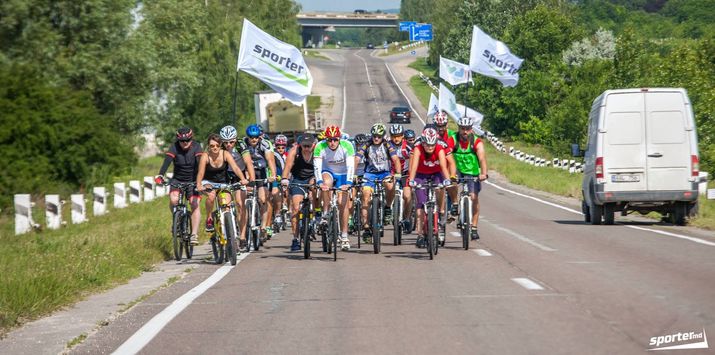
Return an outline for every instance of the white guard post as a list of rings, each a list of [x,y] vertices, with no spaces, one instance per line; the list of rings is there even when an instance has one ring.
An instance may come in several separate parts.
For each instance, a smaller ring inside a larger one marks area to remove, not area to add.
[[[31,198],[30,194],[14,194],[15,220],[15,235],[18,235],[26,233],[32,230],[33,227],[39,227],[32,219],[32,213],[31,209],[32,205]]]
[[[47,229],[59,229],[62,225],[62,201],[60,201],[60,196],[56,194],[45,195],[46,218],[47,224]]]
[[[86,214],[85,202],[83,194],[71,194],[71,220],[73,224],[83,223],[87,221]]]
[[[141,191],[142,187],[140,182],[137,180],[133,180],[129,181],[129,202],[132,203],[137,203],[141,202]]]
[[[93,187],[93,215],[95,216],[104,215],[107,211],[106,205],[107,197],[106,188],[102,187]]]
[[[708,185],[708,172],[704,172],[700,171],[699,174],[700,182],[698,186],[699,188],[699,194],[702,195],[707,195]]]
[[[123,208],[127,206],[126,195],[126,187],[125,183],[114,183],[114,198],[113,202],[115,208]]]
[[[144,201],[149,201],[153,200],[155,195],[154,192],[154,187],[155,183],[153,177],[147,176],[145,177],[144,178],[143,184],[144,194]]]

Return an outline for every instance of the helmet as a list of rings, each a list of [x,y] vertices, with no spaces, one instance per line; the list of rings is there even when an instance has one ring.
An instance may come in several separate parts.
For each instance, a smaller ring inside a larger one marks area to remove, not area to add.
[[[275,145],[287,145],[288,141],[288,139],[285,135],[281,134],[280,134],[276,136],[275,141],[274,140]]]
[[[386,129],[385,125],[381,123],[377,123],[372,126],[371,131],[370,130],[371,135],[377,135],[384,136]]]
[[[461,117],[458,122],[458,126],[465,127],[470,127],[473,125],[473,121],[472,118],[468,117]]]
[[[220,134],[221,140],[226,141],[228,141],[233,140],[237,138],[237,132],[236,130],[233,126],[229,125],[224,127],[220,130]]]
[[[442,111],[435,113],[434,118],[434,123],[438,125],[446,125],[448,122],[448,116],[446,112]]]
[[[259,126],[255,124],[250,124],[246,129],[246,135],[253,138],[262,136],[261,135],[261,130]]]
[[[435,145],[437,142],[438,138],[438,134],[436,130],[432,128],[428,128],[423,131],[422,136],[422,142],[423,142],[428,145]]]
[[[407,139],[411,139],[416,137],[414,130],[410,129],[408,129],[404,131],[404,137]]]
[[[317,139],[320,140],[324,140],[326,136],[325,134],[325,130],[318,132]]]
[[[191,140],[193,136],[193,132],[191,128],[187,127],[182,127],[177,130],[176,135],[177,140],[182,141],[186,141]]]
[[[364,134],[357,134],[355,137],[355,141],[357,145],[362,145],[366,144],[369,140],[368,136]]]
[[[341,139],[348,140],[350,139],[350,135],[344,132],[341,135]]]
[[[339,127],[334,125],[331,125],[325,128],[325,138],[340,138],[341,136],[341,132]]]
[[[404,129],[402,125],[398,124],[392,124],[390,127],[390,135],[400,135],[404,133]]]

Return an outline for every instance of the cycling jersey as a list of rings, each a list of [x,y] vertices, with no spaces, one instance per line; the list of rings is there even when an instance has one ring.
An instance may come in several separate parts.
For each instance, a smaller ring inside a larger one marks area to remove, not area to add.
[[[394,142],[390,141],[390,144],[396,152],[396,156],[397,155],[401,163],[402,171],[403,175],[406,175],[408,171],[408,167],[409,157],[413,148],[407,144],[407,141],[403,139],[400,145],[396,145]],[[393,166],[392,172],[395,173]]]
[[[166,153],[166,157],[158,175],[164,175],[166,172],[170,163],[174,163],[173,179],[180,182],[191,182],[195,181],[198,170],[198,163],[203,152],[200,144],[195,141],[191,141],[190,147],[186,150],[182,149],[178,141],[171,145]]]
[[[455,148],[454,155],[457,168],[460,173],[478,176],[480,173],[480,168],[477,153],[477,145],[481,140],[470,133],[466,140],[462,140],[455,136],[454,139],[458,141],[458,143]]]
[[[456,143],[455,134],[457,134],[457,132],[447,129],[446,129],[444,134],[440,134],[440,140],[444,141],[446,144],[450,149],[450,151],[453,151],[455,147]]]
[[[313,177],[314,173],[314,160],[312,154],[310,160],[306,161],[303,157],[302,150],[303,148],[299,146],[297,150],[293,165],[291,169],[291,176],[296,179],[301,180],[308,180]]]
[[[241,141],[240,141],[236,148],[237,150],[242,156],[248,154],[250,155],[253,161],[253,165],[255,170],[257,171],[257,176],[259,170],[264,171],[268,167],[267,165],[266,154],[274,152],[273,151],[272,145],[269,141],[261,139],[255,146],[251,146],[248,142],[248,137],[246,137]]]
[[[221,184],[225,184],[229,182],[227,171],[228,162],[222,157],[222,164],[217,168],[213,167],[210,162],[210,159],[207,159],[205,169],[204,175],[202,183],[204,181],[208,182]],[[220,153],[223,154],[223,152]]]
[[[322,172],[328,172],[339,175],[346,175],[348,181],[352,181],[354,170],[354,158],[355,154],[354,149],[351,143],[345,140],[340,140],[338,147],[334,150],[330,149],[328,141],[324,140],[317,144],[314,151],[314,174],[317,181],[322,181]]]
[[[395,150],[390,144],[384,142],[377,145],[370,143],[364,145],[360,147],[356,155],[360,158],[364,158],[366,163],[365,172],[368,173],[376,173],[389,172],[392,167],[391,157],[397,156]]]
[[[438,157],[440,151],[444,151],[446,149],[440,144],[436,144],[434,152],[431,154],[427,154],[424,149],[424,148],[421,144],[415,146],[414,150],[420,153],[417,170],[417,174],[434,174],[441,173],[440,163]]]

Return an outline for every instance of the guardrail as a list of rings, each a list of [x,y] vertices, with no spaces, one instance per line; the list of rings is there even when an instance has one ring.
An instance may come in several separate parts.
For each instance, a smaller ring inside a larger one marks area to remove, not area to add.
[[[89,222],[87,207],[87,202],[92,202],[92,216],[100,216],[109,212],[108,205],[109,196],[113,196],[113,208],[118,209],[128,207],[127,199],[130,204],[150,201],[156,198],[166,196],[169,190],[169,186],[156,186],[153,177],[146,176],[143,181],[132,180],[127,183],[121,182],[113,183],[113,194],[108,193],[108,189],[104,187],[93,187],[90,199],[85,197],[85,194],[70,194],[70,223],[75,224]],[[34,220],[32,211],[36,204],[32,199],[30,194],[14,194],[15,220],[15,235],[24,234],[37,229],[42,229],[44,226]],[[68,201],[62,200],[58,194],[48,194],[44,196],[45,216],[45,222],[44,227],[48,229],[58,229],[68,224],[64,221],[62,211]],[[172,173],[166,174],[170,178]]]

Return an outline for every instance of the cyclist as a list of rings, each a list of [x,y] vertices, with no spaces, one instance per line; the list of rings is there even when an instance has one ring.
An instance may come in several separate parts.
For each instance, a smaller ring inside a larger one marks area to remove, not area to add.
[[[449,178],[449,173],[446,167],[446,158],[445,149],[442,144],[438,144],[438,135],[436,130],[432,128],[428,128],[423,131],[420,144],[416,145],[412,153],[409,166],[409,171],[408,184],[405,188],[405,194],[410,194],[413,187],[426,181],[431,180],[435,183],[441,183],[445,186],[449,186],[451,182]],[[416,194],[417,224],[416,228],[418,236],[416,247],[422,247],[424,242],[424,232],[423,228],[424,220],[424,213],[422,212],[427,198],[427,192],[423,189],[417,189]],[[437,194],[438,206],[444,198],[444,193]],[[410,209],[406,209],[408,215],[405,219],[409,219]]]
[[[238,177],[240,182],[245,185],[248,181],[243,173],[239,168],[232,156],[229,152],[221,148],[221,142],[220,135],[214,133],[210,135],[207,141],[208,149],[207,153],[201,156],[198,166],[198,172],[196,178],[197,189],[199,192],[204,191],[207,187],[214,188],[229,184],[228,171],[229,165]],[[207,215],[206,226],[206,230],[210,232],[215,229],[211,214],[214,206],[214,202],[216,195],[216,191],[210,191],[207,195],[205,206]],[[230,195],[229,200],[224,202],[227,203],[231,201]]]
[[[287,136],[280,134],[276,136],[274,143],[274,159],[276,166],[276,173],[275,175],[277,180],[272,183],[271,196],[273,211],[275,211],[275,222],[279,224],[282,223],[281,212],[284,205],[284,195],[280,188],[280,180],[283,174],[286,161],[285,161],[287,154],[286,150],[288,142]]]
[[[255,175],[251,158],[248,154],[244,155],[236,148],[237,142],[237,131],[234,126],[229,125],[224,127],[220,131],[220,137],[222,141],[222,148],[229,152],[232,156],[238,167],[245,177],[251,181],[255,179]],[[239,234],[240,248],[244,248],[246,241],[245,235],[246,223],[245,213],[238,213],[237,220],[237,225],[239,229]],[[235,199],[237,211],[244,211],[244,202],[246,198],[246,194],[245,190],[235,190]],[[230,183],[234,183],[239,182],[239,177],[229,165],[227,174]]]
[[[463,117],[458,121],[459,131],[453,137],[456,142],[455,150],[453,153],[460,178],[467,177],[478,178],[468,182],[468,190],[472,201],[473,211],[472,220],[471,239],[476,240],[480,238],[477,230],[477,226],[479,215],[479,202],[478,195],[481,190],[481,181],[488,179],[487,170],[487,164],[485,150],[483,142],[473,132],[472,126],[473,122],[471,118],[467,117]]]
[[[405,132],[403,126],[399,124],[393,124],[390,128],[390,143],[399,158],[402,169],[401,174],[400,186],[404,188],[409,171],[409,159],[412,149],[412,148],[404,138]],[[411,194],[409,195],[403,195],[403,206],[411,206]],[[405,219],[404,223],[407,223],[405,230],[410,230],[409,222]],[[392,173],[395,173],[393,165]]]
[[[290,182],[301,184],[310,184],[314,182],[314,160],[313,156],[316,140],[311,134],[303,134],[299,140],[299,144],[292,148],[288,154],[285,167],[283,178],[281,182],[285,186],[289,186]],[[289,193],[291,197],[291,227],[293,235],[293,240],[291,246],[291,251],[300,251],[300,246],[298,224],[298,217],[301,204],[304,198],[303,188],[295,186],[289,188]]]
[[[243,156],[249,155],[252,160],[255,173],[255,179],[260,180],[267,179],[269,184],[275,180],[274,175],[269,175],[268,168],[272,172],[276,172],[276,166],[274,158],[272,145],[269,141],[262,139],[263,132],[259,126],[255,124],[251,124],[246,129],[246,137],[239,144],[239,150]],[[267,204],[267,196],[266,185],[261,183],[256,185],[257,192],[261,213],[261,232],[263,236],[267,235],[269,231],[273,234],[269,225],[270,221],[269,208]]]
[[[453,137],[455,132],[447,128],[448,122],[448,114],[443,110],[434,114],[434,121],[440,140],[447,146],[446,157],[448,170],[453,181],[456,181],[457,172],[455,159],[452,154],[455,147],[455,141]],[[456,185],[446,189],[452,203],[450,210],[450,220],[451,220],[458,215],[458,210],[457,197],[458,191],[457,191]],[[440,205],[440,216],[443,216],[446,203],[444,200]]]
[[[404,138],[410,148],[410,150],[414,147],[416,140],[416,135],[413,129],[408,129],[404,131]]]
[[[348,224],[348,193],[346,193],[352,184],[355,162],[354,158],[355,154],[353,146],[347,141],[340,139],[341,135],[340,128],[332,124],[325,129],[325,133],[326,139],[318,143],[314,151],[314,162],[316,183],[322,188],[323,211],[328,211],[332,195],[331,187],[335,186],[341,189],[338,193],[338,199],[340,215],[341,238],[341,249],[345,251],[350,250],[350,244],[347,236]],[[327,225],[326,215],[323,215],[320,223],[323,228]]]
[[[174,168],[172,182],[185,183],[191,183],[195,180],[198,169],[199,160],[203,153],[202,149],[199,143],[193,140],[193,131],[188,127],[180,127],[176,133],[176,142],[170,146],[169,150],[165,154],[166,156],[158,174],[155,178],[156,184],[165,184],[166,180],[164,176],[170,164],[173,162]],[[191,232],[190,243],[193,245],[198,245],[198,228],[201,217],[199,203],[201,198],[195,187],[189,195],[189,199],[191,207]],[[179,190],[172,187],[170,191],[170,211],[178,204]]]
[[[400,179],[402,170],[399,158],[391,144],[385,141],[386,127],[381,123],[375,123],[371,129],[371,141],[359,147],[355,158],[356,164],[359,159],[365,159],[365,179],[362,191],[363,193],[362,220],[364,221],[363,228],[364,232],[363,234],[364,240],[370,233],[371,227],[368,221],[368,209],[375,183],[375,179],[384,179],[389,176],[393,176],[394,180],[383,182],[387,193],[387,198],[385,211],[386,223],[391,223],[392,212],[391,208],[395,193],[395,181]],[[370,221],[374,224],[378,221]],[[391,174],[393,170],[397,172]]]
[[[361,183],[365,173],[365,162],[364,158],[358,158],[356,160],[354,177],[353,182],[353,187],[351,191],[351,197],[349,200],[349,213],[350,211],[349,228],[352,234],[358,231],[361,226],[356,226],[352,216],[354,216],[354,205],[353,201],[357,195],[358,185]],[[361,133],[354,136],[353,142],[352,142],[356,152],[363,145],[370,141],[367,135]]]

